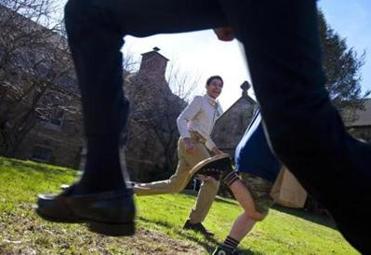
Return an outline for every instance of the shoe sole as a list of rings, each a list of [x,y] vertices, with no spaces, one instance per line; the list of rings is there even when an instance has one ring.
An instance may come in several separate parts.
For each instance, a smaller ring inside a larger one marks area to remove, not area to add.
[[[69,220],[51,217],[44,214],[36,208],[36,213],[42,218],[46,220],[51,222],[60,223],[77,224],[86,223],[89,230],[93,232],[109,236],[131,236],[135,234],[135,221],[121,224],[113,224],[91,221],[92,220],[77,219]]]
[[[51,217],[42,213],[37,207],[35,210],[35,211],[37,214],[39,216],[44,219],[48,221],[59,223],[72,223],[70,224],[79,223],[83,223],[86,222],[82,219],[70,219],[70,220],[63,218],[64,219],[59,218]]]
[[[190,173],[192,176],[196,174],[202,168],[206,165],[214,161],[221,159],[228,158],[230,157],[229,154],[225,153],[221,154],[219,154],[215,156],[208,158],[204,160],[203,160],[197,164],[191,169]]]

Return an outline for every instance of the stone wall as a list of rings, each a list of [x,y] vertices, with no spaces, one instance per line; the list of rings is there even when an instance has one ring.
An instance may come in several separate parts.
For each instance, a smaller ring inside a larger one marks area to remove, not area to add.
[[[80,160],[80,156],[83,142],[82,133],[82,117],[80,112],[69,113],[71,112],[65,112],[60,122],[46,121],[40,120],[32,130],[27,135],[19,147],[16,153],[16,157],[24,159],[28,159],[62,166],[71,167],[78,169]],[[73,103],[78,107],[79,103],[76,99]]]

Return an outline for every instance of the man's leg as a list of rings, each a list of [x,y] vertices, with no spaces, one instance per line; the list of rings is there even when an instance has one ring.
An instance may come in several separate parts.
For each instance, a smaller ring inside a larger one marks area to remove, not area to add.
[[[177,168],[175,173],[167,180],[155,181],[148,183],[136,183],[133,189],[135,194],[139,196],[148,195],[154,195],[172,193],[177,193],[182,191],[185,187],[189,181],[191,176],[189,175],[188,170],[189,169],[185,163],[179,159]]]
[[[202,224],[202,223],[210,209],[218,190],[219,186],[219,182],[212,178],[208,178],[202,181],[201,187],[198,193],[194,206],[191,210],[189,217],[184,226],[185,229],[192,229],[198,231],[206,236],[214,235],[206,229]],[[194,150],[190,153],[185,151],[185,147],[183,145],[183,153],[184,159],[187,163],[188,167],[188,171],[190,178],[192,177],[190,171],[194,166],[203,160],[209,158],[210,155],[204,144],[196,141],[194,141]]]
[[[174,1],[164,1],[160,4],[154,1],[134,0],[127,1],[112,0],[100,1],[70,0],[66,7],[66,26],[69,39],[69,43],[75,64],[77,74],[82,96],[82,103],[84,115],[84,125],[88,146],[87,164],[79,185],[85,192],[115,189],[123,186],[123,181],[119,170],[117,146],[119,133],[121,129],[123,116],[125,112],[122,103],[122,58],[120,50],[123,44],[122,37],[126,34],[138,36],[145,36],[161,32],[178,32],[199,29],[218,24],[223,17],[217,17],[217,5],[211,5],[211,1],[177,1],[175,5]],[[188,18],[195,16],[195,20]]]
[[[199,162],[211,156],[203,144],[198,142],[195,138],[193,141],[194,145],[194,150],[191,152],[187,152],[183,141],[179,138],[178,145],[178,164],[176,172],[167,180],[159,181],[148,183],[139,183],[134,186],[134,192],[138,195],[150,195],[168,193],[173,193],[182,191],[188,183],[192,177],[190,170],[194,166]],[[189,219],[186,224],[185,227],[193,228],[202,227],[200,224],[205,218],[217,193],[219,185],[219,182],[212,178],[203,181],[197,197],[195,205],[190,214]],[[205,234],[212,234],[204,229],[195,229],[201,231]]]
[[[211,177],[203,181],[199,190],[196,202],[190,213],[189,218],[189,220],[191,224],[195,224],[203,222],[207,215],[217,194],[219,187],[220,182]]]
[[[88,222],[95,225],[103,225],[104,230],[94,227],[94,231],[107,234],[115,227],[111,224],[121,225],[114,235],[129,234],[133,232],[134,207],[131,192],[126,189],[119,158],[119,136],[125,120],[125,108],[123,104],[122,77],[122,58],[120,50],[123,44],[123,36],[127,34],[138,36],[145,36],[157,33],[183,32],[197,30],[225,25],[225,20],[221,13],[217,2],[208,0],[198,1],[183,0],[177,1],[164,0],[160,2],[143,0],[68,0],[65,11],[65,18],[69,44],[74,62],[82,99],[82,106],[84,117],[84,128],[87,141],[88,154],[85,170],[81,180],[66,191],[57,196],[40,195],[37,212],[43,217],[52,221],[75,222]],[[125,231],[125,225],[131,225],[131,231]]]
[[[184,149],[184,144],[182,140],[183,139],[179,139],[177,149],[178,159],[178,163],[176,171],[168,180],[157,181],[148,183],[139,183],[134,186],[134,193],[139,196],[142,195],[151,195],[169,193],[176,193],[182,191],[188,183],[192,177],[189,173],[190,166],[188,164],[185,158],[188,157],[184,154],[187,153]]]
[[[324,85],[325,81],[321,63],[321,51],[318,32],[316,4],[314,0],[297,1],[293,0],[270,1],[220,0],[231,25],[236,29],[237,36],[244,44],[254,88],[262,113],[272,146],[278,157],[295,175],[310,193],[326,206],[332,214],[340,230],[351,244],[364,253],[371,253],[371,244],[369,240],[371,224],[369,217],[371,210],[367,205],[371,202],[371,170],[371,146],[355,140],[348,135],[338,113],[332,105]]]

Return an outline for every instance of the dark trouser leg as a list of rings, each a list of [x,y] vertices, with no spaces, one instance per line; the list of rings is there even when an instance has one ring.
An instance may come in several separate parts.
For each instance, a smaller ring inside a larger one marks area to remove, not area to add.
[[[272,146],[277,155],[298,178],[305,187],[330,210],[336,221],[340,230],[351,244],[365,254],[371,253],[371,244],[369,240],[371,225],[369,218],[371,211],[367,205],[371,203],[371,146],[354,140],[347,134],[339,114],[332,106],[324,86],[325,81],[321,63],[321,52],[317,24],[317,12],[314,0],[282,0],[278,1],[258,0],[220,0],[230,23],[236,29],[238,37],[244,44],[256,95],[261,107],[262,113]]]
[[[79,185],[83,192],[100,191],[116,189],[124,187],[124,182],[121,172],[119,161],[119,135],[122,128],[126,112],[123,104],[122,77],[122,56],[120,50],[123,44],[123,36],[127,34],[139,36],[146,36],[157,33],[183,32],[220,26],[226,23],[219,9],[218,1],[202,0],[181,0],[177,1],[169,0],[158,1],[138,0],[70,0],[66,6],[66,13],[65,17],[69,43],[76,69],[80,90],[81,90],[85,133],[87,138],[88,150],[86,167]]]

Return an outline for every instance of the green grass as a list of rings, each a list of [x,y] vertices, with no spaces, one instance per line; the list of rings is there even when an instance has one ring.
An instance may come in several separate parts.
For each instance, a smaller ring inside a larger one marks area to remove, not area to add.
[[[140,197],[136,199],[138,209],[137,234],[133,237],[112,238],[99,235],[88,232],[84,226],[76,224],[60,224],[50,223],[42,220],[33,212],[33,205],[38,193],[48,191],[58,191],[60,183],[71,183],[75,177],[76,171],[69,169],[25,161],[0,158],[0,254],[173,254],[207,254],[227,235],[233,221],[242,210],[233,200],[221,199],[216,200],[205,222],[206,227],[216,233],[215,240],[208,240],[199,234],[183,230],[182,226],[194,202],[194,196],[186,194],[162,195],[147,197]],[[272,209],[267,219],[258,224],[255,228],[243,241],[240,247],[247,254],[342,254],[347,255],[358,254],[341,236],[332,226],[329,220],[311,215],[301,211],[282,209]]]

